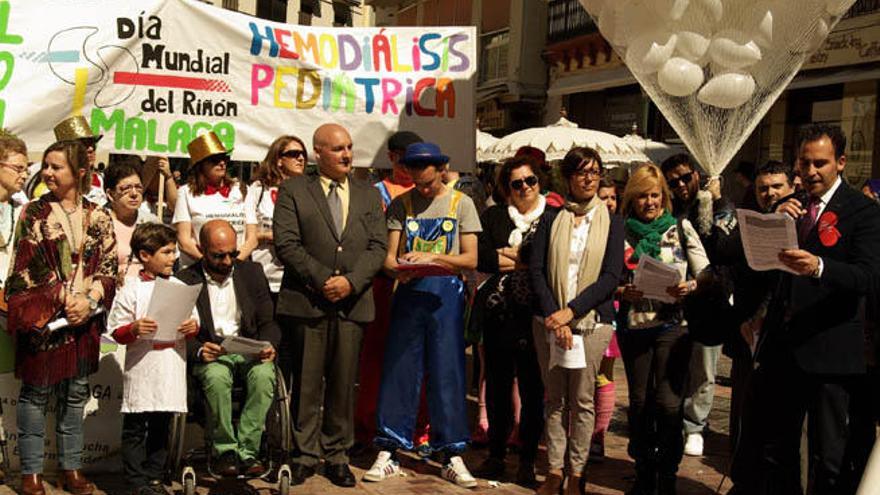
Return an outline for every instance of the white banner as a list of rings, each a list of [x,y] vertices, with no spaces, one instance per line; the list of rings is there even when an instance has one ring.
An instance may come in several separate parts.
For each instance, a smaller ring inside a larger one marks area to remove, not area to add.
[[[74,113],[86,116],[94,132],[104,134],[98,149],[109,152],[187,156],[187,142],[202,132],[213,129],[238,160],[262,160],[271,141],[283,134],[295,134],[310,144],[313,131],[322,123],[337,122],[350,130],[355,148],[355,166],[388,167],[385,144],[390,134],[398,129],[415,131],[425,139],[439,144],[457,170],[471,170],[475,157],[475,85],[477,37],[475,27],[327,28],[275,23],[190,0],[142,0],[134,3],[114,0],[43,0],[0,4],[0,124],[21,136],[34,151],[54,143],[53,126]]]

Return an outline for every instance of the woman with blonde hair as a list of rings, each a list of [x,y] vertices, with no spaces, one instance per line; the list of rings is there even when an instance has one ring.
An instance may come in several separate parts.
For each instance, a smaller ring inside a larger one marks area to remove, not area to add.
[[[629,389],[629,417],[630,441],[628,452],[635,460],[636,482],[627,495],[675,495],[676,474],[683,452],[683,401],[692,344],[689,337],[681,303],[687,295],[696,289],[696,278],[710,263],[696,232],[687,219],[677,221],[671,214],[671,195],[661,170],[651,163],[640,166],[633,172],[626,186],[621,207],[625,218],[626,244],[624,259],[627,270],[624,277],[626,283],[617,291],[621,301],[618,337],[624,361]],[[647,256],[671,266],[680,274],[681,282],[668,288],[663,301],[647,298],[632,282],[633,273],[640,259]]]
[[[623,222],[618,216],[612,215],[597,193],[602,170],[602,159],[594,149],[574,147],[563,159],[560,170],[569,190],[563,209],[544,211],[533,239],[529,259],[529,272],[539,309],[533,333],[546,391],[546,433],[550,473],[538,491],[539,495],[556,495],[563,485],[563,469],[567,455],[570,467],[566,495],[580,495],[581,478],[588,457],[595,420],[594,392],[602,356],[611,339],[614,319],[613,294],[619,283],[623,260]]]

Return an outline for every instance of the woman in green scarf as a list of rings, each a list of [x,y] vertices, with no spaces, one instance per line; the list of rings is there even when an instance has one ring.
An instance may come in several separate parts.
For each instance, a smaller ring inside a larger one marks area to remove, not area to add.
[[[696,232],[687,219],[678,222],[671,214],[671,195],[662,173],[656,165],[646,163],[634,171],[624,191],[622,206],[625,217],[625,263],[628,270],[625,279],[629,282],[619,289],[621,330],[618,334],[629,386],[629,413],[630,445],[628,451],[634,458],[636,466],[636,483],[627,495],[675,495],[676,474],[683,452],[683,395],[690,360],[691,342],[687,335],[687,323],[683,317],[681,301],[696,288],[696,276],[710,264]],[[681,282],[668,288],[664,294],[649,298],[631,283],[633,273],[642,257],[649,257],[673,267],[678,271]]]

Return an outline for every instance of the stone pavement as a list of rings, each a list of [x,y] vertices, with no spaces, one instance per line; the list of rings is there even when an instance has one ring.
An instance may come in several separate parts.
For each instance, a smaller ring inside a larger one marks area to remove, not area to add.
[[[499,484],[482,479],[478,488],[474,490],[461,489],[439,478],[439,464],[406,457],[402,462],[407,476],[388,480],[379,484],[360,482],[355,489],[344,489],[336,487],[320,476],[312,477],[307,483],[292,490],[293,494],[346,495],[362,494],[377,495],[467,494],[494,495],[522,495],[534,493],[532,489],[521,487],[502,480]],[[712,495],[720,484],[728,463],[727,446],[728,418],[730,399],[730,389],[722,379],[729,374],[729,360],[722,357],[719,367],[722,383],[716,386],[716,396],[710,420],[711,431],[706,438],[704,458],[685,458],[679,472],[679,495]],[[633,479],[633,463],[626,454],[626,383],[622,363],[618,360],[615,372],[617,384],[617,405],[609,434],[606,439],[606,461],[588,466],[586,493],[590,495],[620,495],[628,489]],[[273,485],[265,483],[217,482],[206,478],[199,480],[199,494],[225,495],[242,494],[268,495],[277,493]],[[128,488],[122,474],[94,476],[94,480],[102,490],[98,494],[126,494]],[[372,452],[353,458],[352,467],[359,479],[373,460]],[[465,457],[467,464],[473,469],[486,457],[487,449],[472,448]],[[516,467],[516,454],[508,456],[507,480],[513,480]],[[544,449],[539,458],[539,480],[546,471]],[[0,486],[0,495],[17,493],[7,486]],[[720,493],[725,494],[731,485],[727,479]],[[477,401],[470,396],[473,415]],[[51,489],[48,494],[64,494],[61,490]],[[175,484],[175,494],[181,494],[180,485]]]

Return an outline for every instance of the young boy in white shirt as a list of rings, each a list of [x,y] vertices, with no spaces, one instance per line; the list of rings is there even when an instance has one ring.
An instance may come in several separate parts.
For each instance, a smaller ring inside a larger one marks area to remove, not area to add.
[[[138,276],[129,278],[116,295],[107,322],[115,341],[126,346],[122,411],[123,415],[122,452],[124,470],[135,495],[166,494],[162,482],[167,455],[166,443],[173,414],[187,412],[186,369],[186,345],[184,339],[193,337],[198,331],[198,324],[192,319],[183,322],[178,329],[182,338],[169,342],[154,341],[149,337],[159,329],[156,321],[146,317],[156,278],[167,278],[172,275],[176,254],[177,237],[175,230],[162,224],[146,223],[138,226],[131,237],[131,249],[144,266]]]

